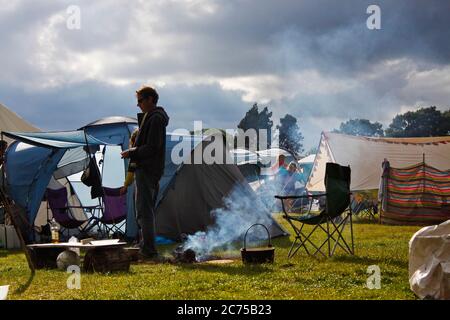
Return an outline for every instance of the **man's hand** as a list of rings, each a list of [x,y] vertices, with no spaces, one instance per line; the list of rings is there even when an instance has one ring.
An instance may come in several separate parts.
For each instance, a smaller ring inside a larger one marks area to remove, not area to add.
[[[119,194],[122,195],[126,194],[127,193],[127,189],[129,189],[125,186],[122,186],[120,189]]]
[[[125,150],[121,153],[121,157],[124,159],[130,158],[130,154],[131,152],[136,150],[138,148],[135,147]]]
[[[130,151],[128,150],[126,150],[121,153],[121,157],[124,159],[126,159],[130,157]]]

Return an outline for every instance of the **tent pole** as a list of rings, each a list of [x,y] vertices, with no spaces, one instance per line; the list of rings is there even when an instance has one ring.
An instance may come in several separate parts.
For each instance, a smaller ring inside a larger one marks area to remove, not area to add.
[[[14,227],[18,237],[21,244],[21,247],[24,252],[25,255],[30,269],[32,273],[32,277],[35,273],[35,267],[26,244],[22,235],[22,233],[16,222],[16,219],[15,214],[6,195],[3,191],[4,190],[0,189],[0,201],[3,205],[5,209],[5,210],[9,215],[11,219],[12,224]]]
[[[425,153],[423,153],[423,166],[422,164],[423,168],[423,192],[425,192],[426,188],[426,172],[425,157]]]
[[[1,173],[2,184],[0,185],[5,186],[5,174],[4,170],[2,170]],[[1,162],[1,167],[3,168],[4,166],[4,162],[5,156],[3,152],[0,160]],[[1,131],[1,141],[5,140],[4,139],[3,131]],[[5,151],[6,153],[6,150]]]

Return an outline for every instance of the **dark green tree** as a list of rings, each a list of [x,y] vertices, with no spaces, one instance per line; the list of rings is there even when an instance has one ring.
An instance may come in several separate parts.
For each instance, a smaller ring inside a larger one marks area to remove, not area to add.
[[[267,145],[260,146],[264,149],[269,148],[271,144],[271,132],[273,124],[273,121],[271,120],[272,114],[266,106],[260,113],[259,107],[256,102],[239,123],[237,127],[245,132],[250,129],[256,130],[257,137],[257,141],[249,141],[246,138],[245,144],[245,148],[249,149],[250,145],[257,150],[259,150],[260,140],[260,134],[259,130],[266,130],[267,134]]]
[[[334,132],[357,136],[371,136],[380,137],[384,135],[382,124],[378,122],[373,123],[366,119],[351,119],[347,121],[340,124],[340,128],[338,130],[334,130]]]
[[[444,118],[444,122],[446,123],[447,131],[447,135],[450,135],[450,109],[448,109],[448,110],[442,113]]]
[[[302,144],[304,138],[297,123],[297,119],[290,114],[286,114],[284,118],[280,119],[280,125],[277,126],[277,129],[279,129],[279,143],[280,147],[288,150],[295,153],[299,154],[303,152],[303,142]]]
[[[443,113],[434,106],[426,108],[421,108],[415,111],[411,111],[395,116],[385,133],[387,137],[427,137],[447,135],[450,130],[450,123],[446,112]]]
[[[258,129],[261,129],[266,130],[267,134],[267,144],[266,146],[262,146],[262,148],[266,149],[271,147],[272,133],[273,121],[271,120],[272,114],[269,110],[267,106],[259,113],[258,124]],[[259,132],[258,134],[258,142],[259,140]]]

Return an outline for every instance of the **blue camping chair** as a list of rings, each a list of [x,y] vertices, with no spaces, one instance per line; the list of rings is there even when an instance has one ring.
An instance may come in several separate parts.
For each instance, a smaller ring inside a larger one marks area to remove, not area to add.
[[[97,220],[100,224],[100,228],[101,232],[104,237],[108,238],[112,235],[124,236],[124,231],[122,230],[126,222],[127,215],[126,194],[120,195],[120,188],[113,188],[103,187],[103,197],[102,216]]]
[[[67,235],[69,235],[69,230],[78,228],[80,232],[84,231],[85,232],[91,229],[95,224],[91,224],[92,221],[96,222],[94,217],[89,219],[79,220],[75,218],[72,214],[71,209],[75,209],[80,208],[84,210],[92,211],[99,208],[96,206],[90,206],[86,207],[80,206],[70,206],[68,203],[67,189],[64,187],[59,189],[54,190],[49,188],[46,190],[47,206],[47,210],[51,210],[53,217],[57,223],[67,231]],[[84,228],[80,229],[83,224],[86,224]],[[65,230],[61,230],[62,233]]]

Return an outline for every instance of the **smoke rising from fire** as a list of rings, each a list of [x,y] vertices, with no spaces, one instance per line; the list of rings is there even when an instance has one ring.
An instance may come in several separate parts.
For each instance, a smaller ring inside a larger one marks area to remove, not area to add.
[[[236,241],[242,240],[245,233],[252,225],[257,223],[265,225],[269,230],[277,226],[270,214],[271,207],[274,203],[274,196],[276,193],[276,183],[272,181],[266,184],[264,191],[257,194],[252,191],[250,187],[243,185],[237,185],[233,190],[228,197],[224,198],[224,207],[212,211],[212,215],[216,222],[204,231],[197,232],[196,234],[189,236],[183,247],[184,250],[190,249],[194,250],[198,261],[206,258],[217,250],[229,251],[237,249],[240,244]],[[255,240],[261,241],[267,239],[266,231],[262,227],[256,226],[250,231],[247,240],[248,245],[254,245]]]

